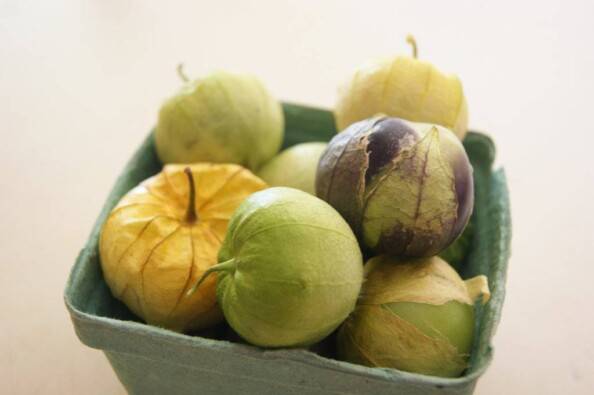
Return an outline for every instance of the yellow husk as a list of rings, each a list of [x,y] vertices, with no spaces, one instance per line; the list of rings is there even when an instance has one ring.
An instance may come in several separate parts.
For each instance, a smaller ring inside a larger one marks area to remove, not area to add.
[[[474,301],[480,297],[483,305],[487,303],[491,296],[488,284],[488,280],[486,276],[482,275],[477,276],[464,281],[469,295],[471,300]]]
[[[467,104],[460,79],[454,75],[443,73],[430,63],[425,61],[406,56],[398,56],[390,58],[375,60],[362,65],[339,91],[339,95],[335,110],[337,129],[341,131],[354,122],[368,118],[378,113],[413,121],[439,124],[450,129],[462,140],[467,132],[468,114]]]
[[[229,218],[237,206],[251,193],[265,188],[266,184],[247,170],[237,165],[194,164],[189,166],[183,165],[166,165],[162,172],[148,179],[124,196],[108,217],[102,229],[99,249],[104,277],[114,296],[122,301],[137,315],[149,323],[178,331],[185,331],[207,327],[222,321],[222,314],[216,302],[216,275],[206,280],[198,292],[189,297],[184,297],[187,291],[205,271],[217,262],[217,255],[226,233]],[[194,221],[188,221],[189,191],[188,175],[183,173],[186,167],[190,167],[195,186],[196,194],[193,203],[198,218]]]

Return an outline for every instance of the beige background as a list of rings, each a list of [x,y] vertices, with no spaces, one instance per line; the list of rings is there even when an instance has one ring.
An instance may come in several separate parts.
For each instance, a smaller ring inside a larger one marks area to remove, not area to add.
[[[282,99],[331,107],[338,83],[357,65],[368,58],[409,51],[403,39],[408,32],[416,33],[421,57],[461,76],[469,100],[471,127],[490,132],[499,146],[498,160],[507,170],[513,205],[514,236],[506,305],[495,342],[495,361],[478,386],[477,394],[524,393],[555,394],[587,394],[594,389],[594,321],[592,317],[594,262],[590,252],[594,243],[594,161],[592,157],[594,138],[594,48],[593,2],[543,1],[539,2],[409,1],[350,2],[346,1],[192,2],[124,1],[31,1],[0,0],[0,317],[0,392],[15,394],[119,394],[124,392],[101,353],[82,346],[75,336],[62,301],[62,290],[69,270],[115,178],[129,156],[155,122],[160,103],[180,85],[174,71],[177,62],[185,61],[188,74],[196,76],[215,68],[254,72]]]

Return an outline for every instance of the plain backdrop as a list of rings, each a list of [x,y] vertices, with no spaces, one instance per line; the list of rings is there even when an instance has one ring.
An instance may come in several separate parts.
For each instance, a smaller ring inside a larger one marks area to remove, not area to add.
[[[477,394],[588,394],[594,389],[593,291],[594,201],[594,51],[592,46],[594,3],[587,1],[445,1],[189,1],[185,2],[96,0],[44,1],[0,0],[0,392],[9,394],[120,394],[124,391],[101,352],[84,347],[75,336],[61,296],[68,273],[119,171],[155,122],[159,105],[181,85],[174,69],[179,61],[185,62],[187,75],[198,76],[216,68],[254,73],[281,99],[331,108],[338,84],[358,65],[371,58],[410,52],[404,36],[415,33],[421,58],[461,77],[469,104],[471,128],[491,133],[498,146],[498,164],[505,166],[511,192],[513,224],[513,253],[508,274],[508,293],[499,330],[494,340],[495,360],[477,386]]]

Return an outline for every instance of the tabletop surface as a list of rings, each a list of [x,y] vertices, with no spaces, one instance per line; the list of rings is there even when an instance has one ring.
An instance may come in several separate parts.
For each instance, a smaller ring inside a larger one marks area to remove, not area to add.
[[[125,393],[101,352],[84,347],[76,338],[63,303],[62,292],[68,273],[118,172],[155,122],[159,105],[181,85],[174,67],[184,61],[188,75],[199,76],[213,69],[252,72],[280,99],[331,108],[338,86],[356,66],[369,59],[409,52],[404,36],[415,33],[421,58],[461,77],[469,105],[471,128],[487,132],[495,139],[498,149],[497,165],[504,165],[508,176],[514,228],[506,304],[496,338],[494,363],[478,384],[477,394],[524,393],[555,394],[561,393],[586,394],[594,387],[594,319],[592,315],[594,260],[588,253],[594,244],[594,177],[592,104],[594,59],[592,48],[594,3],[584,1],[545,1],[535,4],[506,1],[485,3],[469,1],[451,2],[349,1],[190,1],[173,4],[154,1],[60,1],[44,2],[0,0],[0,213],[0,287],[5,295],[0,300],[0,392],[15,394],[120,394]]]

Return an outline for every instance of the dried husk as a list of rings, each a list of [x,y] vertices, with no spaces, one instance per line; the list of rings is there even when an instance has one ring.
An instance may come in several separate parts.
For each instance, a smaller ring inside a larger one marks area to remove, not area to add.
[[[389,367],[412,372],[445,377],[458,377],[466,367],[472,336],[463,339],[450,337],[453,331],[471,335],[474,327],[473,303],[479,296],[484,304],[489,300],[489,293],[486,277],[481,275],[464,282],[448,264],[438,257],[422,259],[412,262],[402,262],[386,256],[371,258],[365,267],[366,278],[360,300],[355,311],[342,326],[338,338],[339,357],[349,361],[375,367]],[[439,313],[450,317],[456,322],[449,328],[432,326],[428,311],[437,312],[424,306],[435,306],[440,309]],[[409,309],[419,306],[420,312],[415,325],[414,319],[399,312],[400,304],[408,304]]]
[[[136,314],[148,323],[178,331],[186,331],[210,326],[222,320],[222,314],[216,302],[216,276],[211,277],[196,294],[188,298],[183,296],[197,279],[216,262],[218,252],[226,233],[229,219],[234,210],[251,193],[265,188],[267,184],[239,165],[195,164],[190,166],[182,165],[166,165],[162,172],[146,180],[123,197],[111,213],[102,228],[99,249],[104,277],[114,296],[122,301]],[[192,202],[195,218],[189,218],[191,194],[188,176],[183,170],[189,167],[195,184],[195,196]]]

